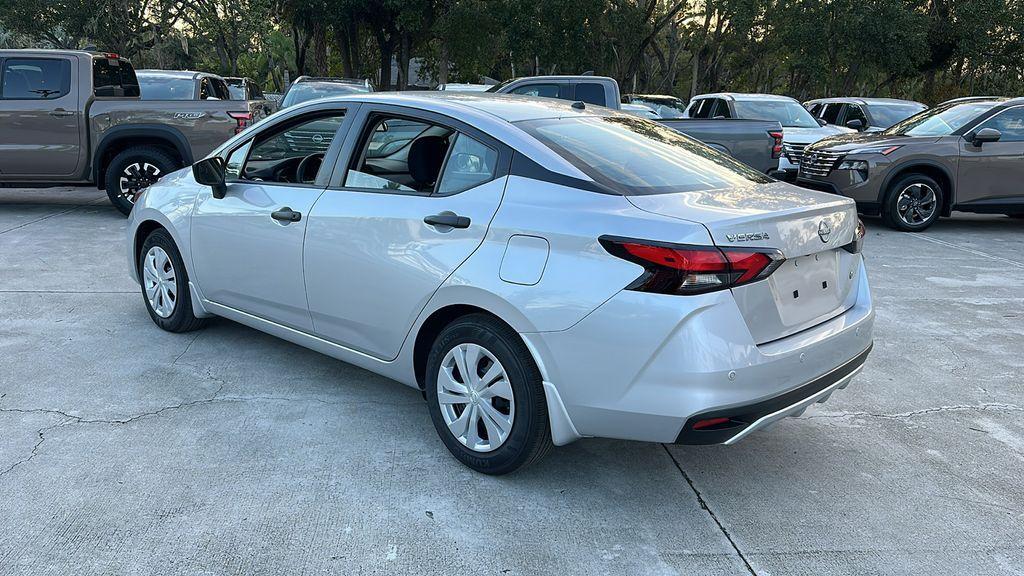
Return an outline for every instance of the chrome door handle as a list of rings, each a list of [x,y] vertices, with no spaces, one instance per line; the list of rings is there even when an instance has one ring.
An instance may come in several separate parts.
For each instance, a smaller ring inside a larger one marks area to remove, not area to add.
[[[284,222],[296,222],[301,221],[301,213],[290,209],[289,207],[285,207],[272,213],[271,217],[276,220]]]
[[[61,109],[55,109],[57,110],[49,111],[49,115],[56,117],[64,117],[74,115],[75,112]]]
[[[471,223],[470,218],[462,216],[447,211],[439,214],[431,215],[424,218],[425,223],[432,226],[445,226],[453,228],[468,228]]]

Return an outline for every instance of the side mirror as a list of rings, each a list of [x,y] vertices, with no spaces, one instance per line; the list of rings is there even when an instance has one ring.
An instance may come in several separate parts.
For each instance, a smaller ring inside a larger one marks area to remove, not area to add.
[[[217,155],[200,161],[193,164],[193,176],[197,183],[211,187],[213,197],[217,199],[222,199],[226,194],[225,169],[225,161]]]
[[[851,119],[845,123],[846,127],[859,131],[862,131],[865,127],[864,122],[860,119]]]
[[[969,138],[974,145],[979,146],[987,142],[996,142],[1001,138],[1001,134],[997,129],[991,128],[983,128],[974,134]]]
[[[823,126],[827,126],[828,123],[826,121],[819,117],[815,117],[815,119],[819,125],[820,126],[825,127]]]

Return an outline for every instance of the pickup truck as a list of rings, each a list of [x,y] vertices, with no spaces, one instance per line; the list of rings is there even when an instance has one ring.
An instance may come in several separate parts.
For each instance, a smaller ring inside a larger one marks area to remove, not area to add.
[[[48,184],[95,184],[106,191],[113,205],[127,215],[138,192],[164,175],[196,161],[251,123],[256,112],[251,102],[224,100],[141,100],[138,78],[129,61],[113,53],[67,50],[0,50],[0,183],[33,186]]]
[[[763,173],[776,173],[782,152],[783,131],[779,121],[723,119],[662,119],[654,120],[704,143],[741,161]],[[622,110],[619,87],[616,80],[609,77],[582,75],[576,76],[557,75],[516,78],[492,86],[487,92],[516,94],[569,100]]]

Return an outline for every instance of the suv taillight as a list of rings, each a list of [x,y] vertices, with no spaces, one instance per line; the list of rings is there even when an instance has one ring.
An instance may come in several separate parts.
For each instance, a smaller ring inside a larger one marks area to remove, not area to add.
[[[783,131],[769,131],[768,134],[774,139],[774,143],[772,149],[772,159],[776,159],[781,158],[783,145]]]
[[[228,116],[236,120],[236,126],[234,130],[235,134],[242,132],[250,123],[252,119],[252,115],[251,112],[231,112],[227,112]]]
[[[610,254],[641,265],[646,271],[625,289],[664,294],[690,295],[725,289],[765,279],[785,261],[780,251],[769,249],[746,249],[683,245],[607,236],[603,236],[598,240]]]

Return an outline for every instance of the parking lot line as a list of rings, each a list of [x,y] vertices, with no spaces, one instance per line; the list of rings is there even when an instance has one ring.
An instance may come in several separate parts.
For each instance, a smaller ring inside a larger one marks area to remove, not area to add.
[[[1009,264],[1018,268],[1024,269],[1024,263],[1019,262],[998,256],[993,255],[982,251],[958,245],[957,244],[935,238],[922,233],[907,234],[907,236],[924,240],[943,246],[956,249],[993,260]]]

